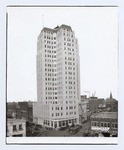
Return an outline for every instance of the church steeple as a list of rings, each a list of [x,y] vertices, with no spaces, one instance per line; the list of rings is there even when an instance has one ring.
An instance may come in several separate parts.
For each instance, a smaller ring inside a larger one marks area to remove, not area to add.
[[[110,99],[113,99],[112,92],[110,92]]]

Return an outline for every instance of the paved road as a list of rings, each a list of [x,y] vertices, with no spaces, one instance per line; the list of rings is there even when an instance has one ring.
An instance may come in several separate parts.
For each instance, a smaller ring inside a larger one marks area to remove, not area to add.
[[[37,135],[38,136],[44,137],[45,136],[51,137],[52,136],[57,137],[64,136],[68,137],[72,136],[73,137],[78,136],[82,136],[84,132],[86,129],[90,129],[90,121],[87,122],[83,124],[82,123],[82,127],[78,133],[74,134],[70,134],[68,131],[68,129],[67,129],[63,131],[52,131],[54,130],[50,131],[49,131],[45,129],[41,129]]]
[[[87,122],[83,124],[82,125],[82,130],[81,128],[79,132],[74,135],[77,136],[82,136],[84,132],[86,129],[90,129],[90,121]]]
[[[83,124],[82,123],[82,127],[78,133],[74,134],[69,133],[68,129],[67,129],[63,131],[56,131],[52,130],[50,131],[46,129],[38,127],[37,126],[37,131],[36,129],[32,130],[31,131],[29,134],[31,136],[35,136],[46,137],[44,136],[53,137],[62,137],[60,136],[64,137],[64,136],[68,137],[73,136],[71,137],[80,136],[81,137],[86,129],[90,129],[90,121],[87,122]]]

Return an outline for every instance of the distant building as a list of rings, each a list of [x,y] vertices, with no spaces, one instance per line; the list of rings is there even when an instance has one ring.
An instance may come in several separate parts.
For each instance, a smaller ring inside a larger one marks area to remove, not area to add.
[[[112,97],[112,93],[110,93],[110,97],[105,100],[106,110],[112,112],[118,112],[118,101]]]
[[[7,137],[25,137],[26,135],[26,121],[23,119],[14,119],[16,118],[12,119],[8,118],[7,121]]]
[[[99,105],[99,101],[97,97],[96,97],[93,96],[89,98],[89,111],[92,113],[96,113],[98,109]]]
[[[33,102],[29,101],[23,101],[21,102],[11,102],[7,103],[7,118],[14,118],[19,119],[23,118],[27,121],[31,121],[32,123],[33,119]]]
[[[36,105],[34,105],[33,115],[35,119],[36,122],[37,119],[38,124],[49,128],[58,129],[66,126],[73,123],[75,124],[79,124],[79,114],[78,110],[80,98],[80,75],[79,56],[78,41],[76,37],[75,38],[75,33],[70,26],[66,25],[60,25],[62,26],[58,26],[53,29],[44,27],[40,33],[38,37],[37,46],[37,100],[38,100]]]
[[[7,105],[7,118],[19,118],[17,119],[21,118],[21,115],[20,108],[17,102],[8,102]]]
[[[18,102],[18,104],[20,108],[21,113],[21,117],[26,119],[26,121],[31,121],[32,123],[33,119],[33,102],[30,101],[26,102],[28,101],[24,101],[22,102]]]
[[[96,132],[105,136],[117,136],[118,132],[118,116],[117,112],[101,112],[99,113],[94,114],[90,117],[91,123],[91,130]]]

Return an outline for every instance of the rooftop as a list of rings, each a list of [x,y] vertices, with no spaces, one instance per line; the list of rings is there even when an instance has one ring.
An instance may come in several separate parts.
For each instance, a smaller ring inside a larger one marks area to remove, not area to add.
[[[118,117],[118,113],[116,112],[102,112],[94,114],[90,117],[93,118],[117,118]]]
[[[27,121],[24,119],[18,119],[14,118],[11,118],[7,119],[7,122],[12,123],[23,123]]]
[[[61,28],[71,30],[72,31],[71,27],[67,25],[63,24],[61,26],[57,26],[53,29],[45,27],[43,28],[41,32],[44,31],[48,31],[48,30],[52,32],[55,32]]]

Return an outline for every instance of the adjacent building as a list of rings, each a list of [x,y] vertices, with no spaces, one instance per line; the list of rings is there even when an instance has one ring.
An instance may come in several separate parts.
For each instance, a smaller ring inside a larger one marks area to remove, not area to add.
[[[109,136],[107,137],[113,136],[117,136],[118,132],[118,116],[117,112],[102,112],[94,114],[93,114],[90,119],[91,119],[91,130],[103,135],[104,136]]]
[[[23,102],[18,102],[18,106],[20,107],[21,116],[23,119],[24,117],[26,121],[28,121],[32,122],[33,120],[33,103],[35,102],[27,101],[21,101]]]
[[[7,137],[25,137],[26,135],[26,121],[23,119],[8,118],[7,119]]]
[[[66,25],[60,25],[62,26],[58,26],[53,29],[44,27],[38,37],[37,46],[37,104],[34,105],[33,110],[34,121],[37,121],[37,123],[50,128],[58,129],[73,123],[75,124],[79,124],[79,114],[78,110],[80,99],[80,89],[79,56],[78,41],[76,37],[75,38],[75,33],[70,26]]]
[[[112,93],[110,93],[110,97],[106,99],[105,103],[106,107],[106,110],[112,112],[118,112],[118,101],[117,100],[113,98]]]
[[[86,121],[88,117],[88,108],[89,100],[86,95],[81,95],[81,97],[79,105],[79,122],[82,123]]]
[[[96,113],[98,109],[99,103],[98,97],[93,96],[89,98],[89,111],[92,113]]]

